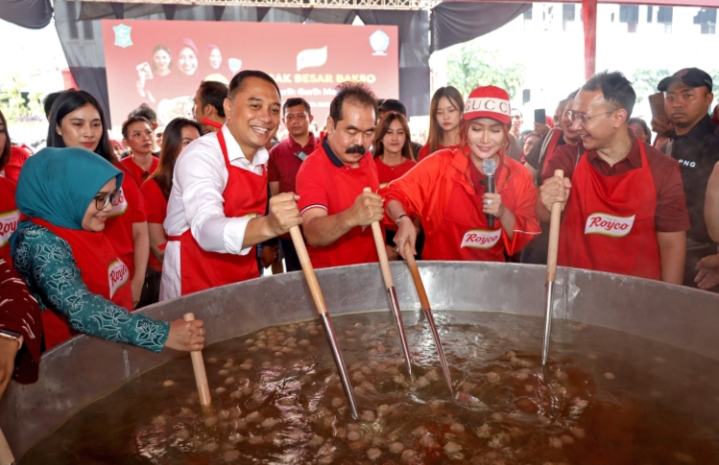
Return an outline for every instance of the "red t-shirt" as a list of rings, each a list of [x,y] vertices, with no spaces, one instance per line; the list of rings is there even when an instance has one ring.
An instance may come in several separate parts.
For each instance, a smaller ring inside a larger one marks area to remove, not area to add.
[[[138,186],[133,180],[127,180],[127,174],[123,180],[122,187],[124,195],[120,200],[119,204],[113,208],[106,222],[105,233],[118,254],[130,271],[131,279],[134,275],[134,239],[132,227],[133,223],[147,222],[147,217],[143,198]]]
[[[0,259],[4,259],[11,264],[9,240],[14,231],[16,230],[20,215],[15,199],[16,186],[14,182],[4,177],[0,176]]]
[[[657,201],[655,220],[655,227],[657,232],[676,232],[688,230],[690,225],[681,175],[678,162],[660,151],[644,143],[648,165],[653,177],[656,191]],[[629,153],[624,159],[612,166],[600,158],[596,151],[585,152],[582,156],[587,156],[591,167],[603,176],[613,176],[622,174],[641,167],[641,155],[637,139],[633,138],[633,144]],[[554,175],[556,169],[564,170],[564,176],[571,179],[578,162],[579,154],[582,149],[572,145],[562,145],[557,147],[552,156],[547,156],[542,175],[543,181]],[[586,186],[572,186],[573,190]]]
[[[151,178],[144,182],[141,187],[141,192],[143,196],[147,214],[147,219],[148,223],[156,223],[162,225],[166,217],[167,213],[168,200],[164,196],[159,186],[155,180]],[[149,267],[157,271],[162,271],[162,264],[151,251],[149,261]]]
[[[425,158],[430,155],[429,148],[429,144],[425,144],[419,152],[417,156],[417,158],[418,162],[423,160]],[[451,146],[447,146],[439,145],[437,149],[437,151],[445,149],[448,149],[453,150],[458,148],[458,146],[457,145]]]
[[[25,148],[24,146],[18,146],[12,145],[10,157],[8,162],[4,169],[5,177],[15,183],[18,181],[21,169],[25,162],[32,154],[29,148]]]
[[[366,187],[370,187],[374,193],[379,189],[379,183],[376,166],[369,151],[359,162],[359,167],[354,169],[340,161],[334,154],[325,140],[302,164],[297,176],[297,193],[300,197],[298,204],[301,212],[314,208],[324,208],[331,217],[349,208]],[[329,246],[316,247],[308,245],[307,248],[314,267],[319,268],[374,262],[378,259],[371,228],[357,226]]]
[[[289,136],[284,140],[272,148],[269,152],[270,157],[268,163],[268,182],[280,182],[280,193],[287,192],[296,192],[296,186],[295,186],[297,174],[303,162],[296,154],[302,152],[308,156],[312,153],[319,144],[319,140],[314,135],[310,133],[310,139],[306,145],[302,147]]]
[[[146,171],[134,162],[134,156],[124,158],[120,161],[125,172],[129,174],[131,178],[135,181],[138,187],[151,175],[153,174],[159,164],[159,159],[153,155],[151,158],[152,162],[149,171]]]
[[[403,163],[395,166],[389,166],[382,162],[379,155],[374,159],[377,169],[380,186],[384,187],[390,182],[402,176],[406,173],[417,164],[415,161],[406,158]]]

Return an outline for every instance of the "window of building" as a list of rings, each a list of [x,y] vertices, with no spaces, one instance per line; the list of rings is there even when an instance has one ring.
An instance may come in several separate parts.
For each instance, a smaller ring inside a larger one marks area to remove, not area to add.
[[[657,22],[659,23],[663,23],[665,27],[665,32],[670,33],[672,32],[673,11],[673,7],[658,7]]]
[[[82,20],[83,28],[83,38],[86,40],[94,40],[94,36],[93,21],[91,20],[84,20],[83,22]]]
[[[647,6],[647,23],[652,23],[653,17],[653,6],[649,5],[651,6]]]
[[[711,8],[701,8],[697,14],[694,18],[694,24],[699,24],[701,27],[701,34],[715,34],[717,19],[717,9]]]
[[[639,9],[638,5],[620,5],[620,16],[619,21],[623,23],[627,23],[627,28],[628,32],[632,33],[636,32],[636,27],[639,21]]]
[[[71,39],[79,39],[79,32],[76,19],[77,20],[78,16],[76,7],[77,3],[73,1],[69,2],[66,2],[67,12],[68,17],[71,21],[68,21],[69,30],[69,34]]]
[[[524,19],[527,20],[532,20],[532,11],[533,9],[530,5],[530,8],[524,12]]]

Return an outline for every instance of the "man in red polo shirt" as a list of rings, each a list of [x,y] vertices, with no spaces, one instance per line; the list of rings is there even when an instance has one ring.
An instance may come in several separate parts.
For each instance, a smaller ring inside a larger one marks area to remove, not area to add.
[[[283,122],[287,128],[289,133],[287,138],[272,148],[269,153],[268,171],[269,185],[272,196],[285,192],[296,192],[295,184],[298,172],[303,162],[315,149],[319,145],[319,141],[309,129],[310,124],[313,120],[309,103],[301,98],[290,98],[283,104]],[[280,244],[285,261],[285,265],[288,272],[301,270],[301,266],[291,239],[287,237],[280,237]]]
[[[681,176],[677,162],[652,147],[641,142],[629,131],[628,124],[636,97],[630,83],[620,72],[595,74],[582,88],[573,102],[570,117],[573,127],[581,136],[585,152],[581,157],[577,150],[556,151],[553,157],[548,159],[537,208],[539,218],[547,222],[553,202],[562,202],[563,216],[560,232],[559,265],[623,274],[659,280],[682,285],[686,250],[685,240],[689,222]],[[556,169],[564,170],[564,179],[552,175]]]
[[[330,106],[330,112],[327,122],[327,136],[311,155],[303,162],[297,177],[297,189],[304,233],[313,265],[318,268],[356,264],[377,261],[377,255],[370,226],[375,221],[382,221],[384,211],[382,197],[375,193],[379,188],[377,169],[369,149],[373,141],[376,122],[376,99],[372,92],[363,84],[347,82],[336,87],[338,91]],[[372,192],[362,192],[367,187],[371,188]]]

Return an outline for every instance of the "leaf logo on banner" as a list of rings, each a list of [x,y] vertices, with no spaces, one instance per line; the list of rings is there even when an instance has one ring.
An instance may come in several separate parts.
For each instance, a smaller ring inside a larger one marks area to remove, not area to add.
[[[326,45],[325,47],[316,49],[306,49],[299,52],[297,56],[297,72],[305,68],[318,67],[323,66],[327,62],[328,56],[328,48]]]

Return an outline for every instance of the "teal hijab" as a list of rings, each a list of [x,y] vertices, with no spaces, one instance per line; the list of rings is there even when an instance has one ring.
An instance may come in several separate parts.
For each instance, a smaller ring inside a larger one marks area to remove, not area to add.
[[[16,193],[16,202],[20,212],[30,218],[39,218],[59,227],[78,230],[82,230],[82,222],[88,207],[102,187],[114,177],[118,188],[122,185],[123,173],[100,156],[85,149],[73,148],[45,148],[29,158],[24,164],[18,181]],[[28,220],[19,224],[17,230],[32,225]]]

